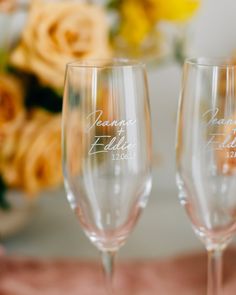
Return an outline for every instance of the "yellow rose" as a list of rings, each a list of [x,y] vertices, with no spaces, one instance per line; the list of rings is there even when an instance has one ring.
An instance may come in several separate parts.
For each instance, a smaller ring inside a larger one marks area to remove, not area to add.
[[[141,43],[150,31],[152,27],[142,3],[140,3],[136,1],[130,0],[128,1],[123,1],[121,9],[122,17],[121,30],[120,28],[121,34],[130,44],[137,45]]]
[[[40,79],[42,83],[60,89],[63,87],[65,66],[68,62],[78,59],[91,59],[109,57],[111,54],[108,41],[108,27],[104,11],[99,6],[90,4],[84,4],[71,1],[55,2],[45,1],[33,1],[29,14],[28,21],[24,30],[20,44],[13,52],[11,56],[11,61],[13,65],[23,70],[33,73]]]
[[[199,7],[200,3],[200,0],[167,0],[169,1],[163,0],[144,0],[143,2],[144,8],[147,13],[151,19],[156,21],[160,20],[175,21],[185,21],[189,19]]]

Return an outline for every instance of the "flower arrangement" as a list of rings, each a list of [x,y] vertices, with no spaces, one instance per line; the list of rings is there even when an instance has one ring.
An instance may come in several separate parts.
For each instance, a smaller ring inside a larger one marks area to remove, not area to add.
[[[158,54],[160,44],[163,37],[161,34],[159,26],[163,21],[170,22],[177,24],[181,23],[185,23],[191,18],[198,8],[201,0],[122,0],[109,0],[108,7],[115,12],[116,16],[112,32],[113,32],[113,44],[114,46],[122,49],[122,45],[126,52],[129,47],[131,55],[135,55],[139,57],[145,54],[149,54],[149,50],[154,50],[154,54]]]
[[[24,29],[14,46],[0,46],[0,162],[0,207],[8,207],[7,201],[4,196],[5,190],[9,188],[22,190],[31,198],[43,190],[57,185],[62,182],[61,160],[61,144],[60,133],[62,98],[65,64],[75,59],[104,58],[111,57],[119,46],[125,42],[133,48],[141,48],[150,40],[150,34],[159,36],[157,25],[161,20],[178,21],[185,21],[191,17],[199,4],[198,0],[108,0],[103,7],[95,3],[89,3],[81,1],[58,1],[31,0]],[[0,14],[12,13],[19,5],[17,0],[0,0]],[[107,14],[112,12],[112,23],[108,23]],[[105,100],[99,103],[106,104]]]
[[[69,61],[81,58],[103,58],[111,56],[109,41],[108,27],[104,11],[100,6],[72,1],[64,1],[60,2],[33,0],[30,5],[26,23],[18,43],[8,53],[7,63],[5,58],[1,58],[0,89],[0,171],[1,178],[0,186],[2,190],[0,205],[6,206],[6,201],[3,193],[6,187],[25,191],[27,196],[34,197],[43,189],[54,187],[62,182],[60,129],[61,123],[62,94],[65,65]],[[10,12],[16,2],[0,1],[0,9]]]

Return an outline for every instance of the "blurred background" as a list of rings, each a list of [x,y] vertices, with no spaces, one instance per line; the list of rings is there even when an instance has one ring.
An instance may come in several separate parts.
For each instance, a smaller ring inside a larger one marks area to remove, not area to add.
[[[97,257],[97,251],[90,243],[83,233],[67,202],[62,183],[60,156],[60,123],[64,67],[66,62],[79,58],[96,58],[112,56],[123,56],[141,59],[147,63],[151,108],[152,112],[154,145],[153,189],[150,197],[150,201],[135,229],[120,253],[122,258],[165,257],[204,248],[194,235],[184,211],[180,206],[175,181],[175,133],[177,108],[183,60],[187,56],[228,56],[236,58],[236,49],[235,18],[236,4],[235,0],[170,1],[136,0],[89,1],[92,5],[79,0],[75,6],[74,1],[31,1],[31,5],[26,1],[0,0],[0,62],[1,66],[0,83],[0,154],[1,194],[0,229],[1,243],[9,253],[42,257]]]

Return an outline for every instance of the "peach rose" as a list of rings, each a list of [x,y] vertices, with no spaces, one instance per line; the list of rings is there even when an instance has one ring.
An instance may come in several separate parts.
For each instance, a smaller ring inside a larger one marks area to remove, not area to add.
[[[13,52],[11,56],[11,61],[13,65],[21,69],[35,74],[40,80],[44,84],[60,89],[63,87],[65,66],[68,62],[78,59],[91,59],[109,57],[111,54],[108,41],[108,27],[104,11],[98,5],[86,4],[70,1],[57,2],[43,1],[33,1],[29,14],[29,18],[23,33],[20,44]]]
[[[42,190],[59,185],[62,181],[61,156],[62,158],[61,143],[61,115],[54,115],[42,110],[38,109],[33,112],[14,129],[8,129],[9,133],[5,145],[10,146],[10,152],[4,153],[4,157],[0,161],[0,172],[4,180],[8,187],[20,189],[24,190],[29,196],[33,196]],[[78,125],[78,116],[73,115],[71,118],[71,127],[68,135],[69,139],[69,144],[68,148],[70,156],[69,161],[69,165],[73,175],[78,173],[81,167],[82,154],[83,150],[81,141],[82,135],[82,125]],[[80,123],[83,124],[83,119]]]
[[[53,116],[45,111],[37,110],[30,119],[25,121],[21,127],[20,134],[19,133],[15,152],[9,160],[5,162],[5,165],[2,165],[1,170],[3,178],[8,186],[22,189],[30,195],[34,195],[43,189],[55,186],[62,182],[61,159],[61,115],[57,115]]]
[[[25,118],[25,113],[23,103],[23,92],[19,81],[10,75],[1,74],[0,77],[0,167],[3,163],[3,161],[8,161],[8,158],[11,158],[15,151],[18,135],[19,129],[23,122]]]
[[[16,7],[16,0],[0,0],[0,12],[6,13],[4,12],[9,12],[13,11]]]
[[[47,188],[53,187],[59,185],[62,181],[61,156],[61,115],[56,115],[58,116],[54,116],[44,123],[38,128],[36,136],[32,136],[33,140],[28,142],[27,150],[25,151],[24,160],[24,167],[22,177],[22,184],[23,188],[28,194],[33,195],[37,193],[41,190]],[[22,142],[25,146],[24,138],[22,138]]]
[[[13,77],[14,76],[4,74],[0,74],[0,128],[3,124],[7,123],[12,122],[21,114],[22,114],[24,109],[23,104],[23,93],[22,88],[18,80]]]

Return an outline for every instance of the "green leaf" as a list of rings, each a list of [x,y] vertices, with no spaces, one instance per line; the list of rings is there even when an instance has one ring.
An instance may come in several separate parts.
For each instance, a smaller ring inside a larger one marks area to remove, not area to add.
[[[3,180],[1,176],[0,177],[0,208],[6,211],[11,209],[11,206],[6,197],[6,195],[7,187]]]
[[[22,71],[20,71],[15,68],[11,66],[7,66],[7,71],[12,74],[15,75],[23,82],[24,88],[26,90],[25,97],[25,104],[26,108],[30,109],[32,108],[39,107],[53,113],[58,113],[62,111],[62,95],[58,93],[53,89],[49,87],[40,84],[39,80],[33,75]]]
[[[121,2],[121,0],[112,0],[108,1],[108,2],[106,6],[108,9],[116,9],[114,10],[119,9]]]
[[[176,38],[176,41],[175,39],[173,46],[174,44],[174,57],[177,62],[182,66],[186,57],[185,50],[185,43],[183,39]]]
[[[57,113],[61,112],[62,108],[62,97],[55,91],[51,88],[50,87],[42,86],[35,77],[32,76],[28,78],[26,89],[27,89],[25,99],[25,105],[27,108],[40,107],[45,109],[50,112]]]
[[[4,71],[7,65],[8,58],[8,54],[7,51],[2,48],[0,48],[0,71]]]

